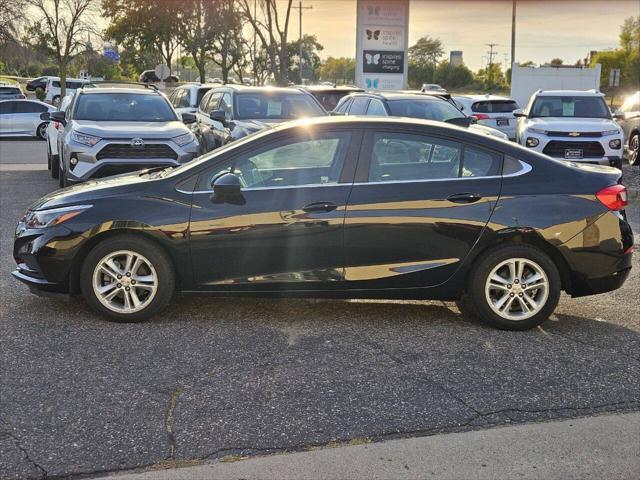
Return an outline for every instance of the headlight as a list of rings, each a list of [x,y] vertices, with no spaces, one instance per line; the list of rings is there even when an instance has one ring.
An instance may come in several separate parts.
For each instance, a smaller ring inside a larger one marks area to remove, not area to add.
[[[528,132],[533,133],[545,135],[549,132],[545,131],[547,130],[534,128],[530,128],[529,127]]]
[[[602,132],[602,136],[606,136],[615,135],[619,134],[621,132],[618,130],[608,130],[610,131],[606,131]]]
[[[609,141],[609,147],[612,149],[620,149],[621,147],[621,140],[619,139],[613,139]]]
[[[534,147],[538,146],[539,142],[540,141],[536,138],[532,137],[528,137],[526,140],[526,146],[529,147]]]
[[[183,146],[187,144],[192,142],[195,138],[193,134],[190,132],[179,136],[173,137],[171,140],[175,143],[180,146]]]
[[[37,211],[27,211],[22,220],[24,223],[26,228],[43,228],[61,224],[73,218],[89,208],[93,205],[75,205],[73,206]]]
[[[93,146],[98,143],[102,138],[82,133],[76,131],[72,131],[71,136],[74,141],[88,146]]]

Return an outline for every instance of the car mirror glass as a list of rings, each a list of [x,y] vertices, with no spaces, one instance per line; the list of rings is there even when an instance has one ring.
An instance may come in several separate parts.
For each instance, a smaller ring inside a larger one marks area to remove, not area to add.
[[[48,112],[44,112],[40,114],[40,119],[45,121],[49,121],[50,119],[50,113]]]
[[[182,120],[183,123],[189,125],[187,124],[192,124],[196,122],[196,117],[194,114],[185,112],[181,114]]]
[[[517,109],[512,112],[512,113],[514,116],[515,117],[526,117],[526,115],[523,111],[522,109]]]
[[[225,126],[227,125],[227,121],[226,116],[224,110],[213,110],[210,114],[211,121],[212,120],[217,121],[221,123]]]

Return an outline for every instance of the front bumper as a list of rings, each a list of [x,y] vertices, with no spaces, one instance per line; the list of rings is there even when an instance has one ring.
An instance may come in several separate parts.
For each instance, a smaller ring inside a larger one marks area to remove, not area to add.
[[[621,167],[623,151],[623,147],[616,149],[610,148],[609,143],[611,140],[620,139],[622,144],[623,137],[614,135],[602,137],[579,137],[575,138],[567,137],[555,137],[537,133],[525,132],[520,139],[520,143],[526,147],[526,143],[527,138],[533,138],[537,139],[539,143],[534,147],[527,147],[529,149],[549,156],[556,159],[580,163],[596,164],[608,166]],[[583,158],[568,158],[564,155],[566,150],[583,150]],[[586,143],[593,144],[597,143],[600,147],[592,148],[598,153],[591,153],[588,148],[584,148]],[[560,147],[553,147],[552,141],[556,145]]]
[[[181,147],[170,140],[146,140],[145,148],[153,148],[167,153],[167,155],[147,156],[140,154],[129,157],[125,155],[111,156],[103,152],[109,152],[108,147],[129,147],[130,143],[125,138],[116,140],[102,140],[92,147],[81,144],[71,140],[65,149],[64,167],[67,174],[67,179],[71,182],[80,182],[95,178],[100,178],[160,166],[176,166],[190,161],[197,156],[198,144],[195,140]],[[71,161],[72,157],[77,160],[74,166]]]

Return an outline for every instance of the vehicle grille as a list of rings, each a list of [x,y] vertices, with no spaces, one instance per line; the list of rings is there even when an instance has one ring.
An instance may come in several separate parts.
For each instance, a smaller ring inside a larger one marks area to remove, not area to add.
[[[560,157],[564,158],[566,149],[583,149],[583,157],[604,157],[604,150],[602,146],[599,142],[584,142],[550,141],[544,148],[543,153],[555,157]]]
[[[570,132],[552,131],[548,131],[547,134],[548,136],[559,137],[571,137],[575,138],[582,137],[586,137],[597,138],[602,136],[602,132]]]
[[[120,158],[139,159],[168,159],[177,160],[178,155],[170,146],[163,144],[145,144],[143,148],[134,148],[128,144],[117,144],[109,144],[100,150],[96,156],[97,160],[108,158],[116,159]]]
[[[143,164],[134,163],[130,164],[110,165],[105,165],[95,171],[91,176],[91,178],[102,178],[125,173],[129,173],[159,166],[158,164]]]

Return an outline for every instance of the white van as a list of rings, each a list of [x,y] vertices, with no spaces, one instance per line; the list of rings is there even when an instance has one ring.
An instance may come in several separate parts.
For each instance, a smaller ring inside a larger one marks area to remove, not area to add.
[[[57,107],[59,106],[61,98],[60,96],[61,92],[60,79],[59,77],[49,77],[46,88],[46,92],[44,101]],[[87,81],[74,78],[66,78],[66,94],[72,94]]]

